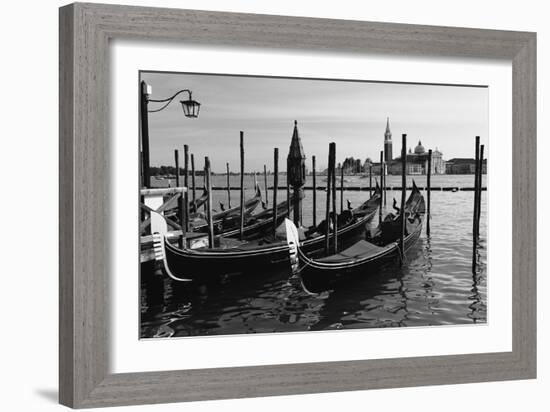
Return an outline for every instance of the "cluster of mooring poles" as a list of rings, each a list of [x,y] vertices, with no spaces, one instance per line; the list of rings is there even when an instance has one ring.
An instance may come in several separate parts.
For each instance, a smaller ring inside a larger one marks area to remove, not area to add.
[[[327,176],[325,214],[325,223],[326,221],[324,248],[326,254],[337,253],[338,247],[337,235],[338,227],[337,222],[336,193],[338,189],[336,183],[336,143],[329,143],[329,150]],[[401,175],[402,179],[401,184],[400,233],[399,244],[401,257],[401,261],[403,261],[405,250],[404,240],[406,236],[406,219],[405,212],[406,194],[407,186],[406,182],[407,160],[406,149],[407,135],[403,133],[402,138],[401,163]],[[381,195],[379,213],[379,218],[382,222],[383,210],[383,206],[385,195],[385,177],[384,152],[380,152],[380,181]],[[316,192],[317,188],[316,181],[316,157],[312,155],[312,171],[313,209],[312,213],[313,221],[313,225],[316,226],[317,204],[317,199]],[[432,158],[430,149],[429,153],[427,169],[427,212],[429,220],[430,211],[431,167]],[[343,167],[340,167],[340,212],[343,212],[344,172]],[[372,196],[372,164],[369,167],[369,195]],[[274,156],[277,160],[277,148]]]
[[[179,239],[179,246],[183,248],[186,244],[186,234],[189,230],[190,211],[189,204],[189,193],[187,189],[189,186],[189,149],[188,145],[184,145],[184,161],[183,174],[184,181],[181,183],[180,168],[180,158],[178,149],[174,150],[174,156],[176,172],[176,187],[185,187],[186,189],[177,200],[177,214],[179,218],[182,234]],[[196,197],[195,176],[194,155],[191,154],[191,170],[192,196],[192,210],[196,212]]]
[[[303,189],[306,180],[305,167],[305,156],[298,132],[296,120],[287,160],[286,208],[289,217],[292,202],[293,221],[298,227],[302,225],[302,207]],[[189,191],[184,189],[177,201],[177,214],[181,223],[180,247],[187,247],[186,237],[190,227],[190,214],[197,211],[195,164],[194,155],[189,153],[189,146],[184,144],[183,175],[183,183],[181,179],[179,150],[175,150],[174,155],[176,170],[176,187],[183,186],[187,189],[191,183],[192,201],[189,201]],[[329,146],[326,193],[325,229],[325,253],[336,253],[338,249],[337,195],[336,172],[336,145],[333,141]],[[479,225],[481,209],[481,183],[484,146],[480,145],[479,136],[476,136],[476,144],[473,234],[473,251],[472,270],[475,270],[477,262],[476,256],[479,239]],[[406,151],[407,135],[403,133],[401,153],[401,195],[400,222],[401,226],[399,244],[402,262],[405,254],[406,221],[405,210],[407,183],[406,185],[407,157]],[[214,240],[212,193],[213,188],[211,166],[209,157],[205,157],[204,176],[204,184],[206,192],[206,201],[204,205],[207,218],[209,247],[215,247]],[[244,132],[240,131],[240,225],[239,229],[240,239],[244,237],[245,206],[244,193]],[[273,234],[277,230],[278,213],[277,207],[279,184],[279,148],[274,148],[272,208],[273,212]],[[431,198],[432,150],[429,150],[427,164],[427,206],[426,233],[430,237]],[[381,196],[379,212],[380,222],[383,217],[383,206],[386,202],[386,165],[383,151],[380,151],[380,180]],[[313,225],[317,226],[317,204],[316,157],[312,155],[312,181]],[[340,165],[340,213],[344,212],[344,168]],[[227,199],[229,208],[231,208],[230,163],[226,163]],[[264,164],[265,208],[268,204],[268,189],[267,166]],[[373,166],[369,164],[369,195],[372,196],[373,181],[372,176]],[[189,168],[191,168],[191,182],[189,180]],[[145,176],[149,176],[149,171],[145,171]],[[257,184],[255,172],[254,177],[255,185]],[[293,191],[291,198],[290,185]]]
[[[182,235],[179,240],[179,247],[183,247],[185,240],[185,235],[184,230],[183,223],[186,219],[185,213],[186,215],[186,207],[184,207],[183,198],[181,195],[178,199],[177,204],[178,216],[182,225]],[[180,170],[179,155],[179,151],[176,149],[174,152],[176,172],[176,187],[180,187]]]
[[[181,174],[179,150],[173,150],[176,169],[176,187],[191,188],[191,202],[188,190],[183,191],[177,202],[177,215],[181,223],[181,235],[179,242],[181,247],[186,247],[186,235],[189,231],[191,212],[197,212],[195,158],[193,153],[189,153],[189,146],[184,144],[183,179]],[[291,203],[295,225],[301,226],[303,217],[302,208],[303,188],[305,184],[305,157],[295,122],[293,136],[287,162],[286,206],[288,215],[291,216]],[[480,145],[479,136],[476,136],[474,184],[473,242],[472,270],[475,270],[477,263],[477,248],[479,244],[483,166],[484,156],[484,145]],[[209,235],[209,244],[213,245],[212,185],[209,159],[205,157],[204,184],[208,201],[203,204],[208,219]],[[241,240],[243,238],[245,218],[244,183],[244,133],[240,131],[240,224],[239,231]],[[327,208],[332,205],[333,213],[336,214],[336,159],[331,159],[329,150],[329,164],[327,180]],[[427,193],[426,233],[429,237],[431,233],[431,194],[432,150],[429,149],[426,172],[427,184],[425,189]],[[277,202],[279,186],[278,148],[274,148],[274,175],[272,200],[273,216],[273,230],[275,233],[278,217]],[[317,226],[317,180],[316,157],[312,155],[312,224]],[[386,170],[383,151],[380,151],[380,171],[381,207],[386,202]],[[404,206],[406,186],[406,135],[403,135],[402,160],[402,193],[401,206]],[[340,213],[344,212],[344,168],[340,166]],[[226,186],[228,206],[231,209],[230,163],[226,163]],[[264,167],[265,207],[269,204],[269,190],[266,164]],[[373,182],[373,166],[369,164],[369,195],[372,196]],[[335,224],[327,209],[328,224]],[[383,208],[379,207],[379,219],[381,223],[383,216]],[[291,184],[293,189],[292,203],[290,193]],[[189,172],[191,172],[191,182],[189,182]],[[338,243],[334,236],[334,244]],[[335,157],[335,143],[333,147]]]
[[[287,160],[286,206],[288,215],[290,216],[292,202],[292,215],[295,223],[299,227],[302,223],[302,209],[303,187],[306,181],[305,162],[305,156],[297,129],[297,124],[295,120],[293,134]],[[212,195],[213,190],[210,158],[205,156],[204,177],[204,184],[206,192],[205,210],[207,219],[209,247],[214,247],[214,233]],[[239,203],[240,218],[239,233],[241,241],[244,237],[245,210],[244,189],[244,171],[245,165],[244,132],[240,131],[240,182],[239,191],[240,196]],[[178,215],[182,222],[181,226],[182,232],[179,243],[182,247],[186,247],[186,235],[189,230],[189,208],[188,195],[184,194],[178,201]],[[272,201],[273,215],[273,232],[276,233],[278,216],[277,202],[279,186],[279,148],[274,148],[274,174]],[[188,182],[188,154],[189,148],[185,144],[184,149],[185,156],[184,163],[184,183],[180,179],[180,162],[178,150],[175,150],[176,176],[176,183],[178,187],[183,183],[187,188]],[[231,200],[230,171],[229,163],[226,163],[226,188],[229,209],[231,207]],[[196,205],[194,162],[194,157],[191,153],[191,164],[193,169],[192,180],[193,205]],[[268,200],[267,166],[264,165],[265,204],[267,208]],[[257,186],[257,176],[254,172],[254,178],[255,190]],[[294,192],[290,196],[290,186]]]
[[[196,185],[195,163],[193,154],[189,154],[189,149],[188,145],[184,145],[184,154],[183,181],[181,181],[180,168],[180,158],[178,150],[174,150],[174,154],[176,171],[176,186],[181,187],[183,182],[184,188],[189,188],[189,157],[191,161],[191,185],[192,201],[189,203],[189,195],[186,189],[178,199],[177,213],[181,223],[181,235],[179,239],[179,245],[183,248],[187,246],[186,237],[190,229],[190,205],[193,212],[197,212]],[[208,234],[208,239],[209,247],[214,247],[214,233],[213,216],[212,193],[213,190],[211,166],[209,157],[205,157],[204,176],[204,188],[206,192],[206,200],[204,207],[207,218]],[[240,138],[240,233],[241,240],[243,236],[244,224],[244,134],[241,130]],[[229,163],[226,163],[228,208],[231,208],[230,184],[230,172]]]
[[[183,191],[177,202],[177,214],[179,218],[182,233],[179,239],[179,246],[182,248],[186,246],[186,236],[189,229],[191,212],[197,212],[196,187],[196,178],[194,154],[189,154],[189,146],[184,144],[184,157],[183,178],[183,182],[181,181],[180,168],[180,161],[179,150],[174,150],[174,155],[176,174],[176,187],[182,187],[189,188],[189,167],[191,170],[191,192],[192,198],[190,203],[189,198],[189,191],[187,190]],[[206,174],[207,166],[206,157],[204,170],[205,176],[205,190],[207,187],[207,178]],[[208,214],[208,207],[205,203],[205,210]],[[189,159],[190,160],[190,168],[189,166]]]
[[[484,151],[484,145],[480,145],[480,136],[475,136],[475,158],[474,181],[474,199],[473,222],[473,242],[472,265],[472,271],[475,273],[477,265],[477,250],[479,242],[481,207],[482,183],[482,175]]]

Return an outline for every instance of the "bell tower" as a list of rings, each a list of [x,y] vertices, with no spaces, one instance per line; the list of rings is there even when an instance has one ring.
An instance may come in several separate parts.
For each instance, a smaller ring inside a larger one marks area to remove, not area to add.
[[[391,141],[392,134],[390,129],[389,118],[388,116],[387,121],[387,123],[385,132],[384,137],[384,161],[387,163],[391,163],[393,158],[392,147],[392,139]]]

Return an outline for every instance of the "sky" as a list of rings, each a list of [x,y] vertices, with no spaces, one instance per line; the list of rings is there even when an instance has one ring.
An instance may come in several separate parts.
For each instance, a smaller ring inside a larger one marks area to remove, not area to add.
[[[336,142],[337,163],[348,157],[360,158],[364,162],[369,156],[376,162],[383,147],[386,118],[390,119],[394,158],[400,154],[402,133],[407,133],[407,148],[414,148],[420,139],[426,150],[439,148],[445,160],[457,157],[474,157],[475,136],[480,135],[485,142],[488,134],[488,89],[484,87],[462,87],[456,86],[299,79],[168,73],[141,72],[141,76],[152,88],[151,99],[164,99],[185,88],[192,90],[194,99],[202,104],[198,119],[186,118],[179,103],[180,98],[186,99],[186,94],[182,94],[163,111],[149,114],[150,158],[152,166],[169,165],[174,164],[174,148],[183,152],[183,145],[188,144],[197,164],[202,166],[205,156],[209,156],[213,172],[223,173],[227,161],[232,171],[239,171],[239,131],[244,131],[245,167],[246,172],[262,171],[264,163],[272,171],[274,147],[279,147],[279,169],[284,171],[294,125],[296,119],[306,158],[306,166],[310,168],[312,155],[316,156],[317,170],[326,168],[329,142]],[[162,106],[157,103],[149,103],[149,110]]]

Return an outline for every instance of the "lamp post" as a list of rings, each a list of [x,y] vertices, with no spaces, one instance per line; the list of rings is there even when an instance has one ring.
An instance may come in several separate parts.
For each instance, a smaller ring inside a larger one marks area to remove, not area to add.
[[[150,186],[150,163],[149,140],[149,133],[148,114],[164,110],[176,97],[182,93],[188,93],[188,100],[179,100],[186,118],[197,118],[200,110],[200,103],[192,99],[192,92],[188,89],[184,89],[180,90],[170,97],[165,99],[151,99],[152,88],[145,81],[141,81],[140,90],[140,109],[141,131],[142,163],[142,184],[145,188]],[[148,105],[150,102],[155,103],[166,103],[157,109],[149,110]]]

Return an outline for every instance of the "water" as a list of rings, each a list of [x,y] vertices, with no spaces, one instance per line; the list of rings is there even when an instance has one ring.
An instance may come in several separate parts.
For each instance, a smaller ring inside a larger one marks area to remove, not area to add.
[[[270,271],[268,267],[262,272],[242,276],[222,277],[217,283],[196,287],[170,281],[166,276],[151,276],[154,270],[151,264],[142,264],[141,313],[141,337],[189,336],[363,328],[486,323],[486,192],[482,193],[481,240],[478,251],[479,265],[475,275],[471,272],[473,191],[446,192],[433,190],[431,198],[432,203],[431,236],[427,237],[424,229],[420,240],[407,254],[406,265],[388,264],[380,268],[376,276],[354,279],[318,296],[309,296],[294,282],[289,282],[289,270]],[[432,186],[473,186],[473,175],[441,175],[432,177]],[[344,191],[344,205],[348,199],[356,207],[369,196],[367,191]],[[306,197],[303,201],[304,224],[310,224],[312,216],[312,191],[306,191]],[[323,219],[326,193],[317,191],[317,221]],[[368,180],[349,175],[344,186],[368,186]],[[226,192],[214,191],[214,206],[221,200],[227,205]],[[400,202],[400,191],[389,191],[387,209],[391,210],[392,196]],[[411,184],[413,177],[419,186],[425,186],[425,176],[408,176],[407,183]],[[400,186],[400,176],[387,176],[388,186]],[[225,186],[225,176],[214,176],[214,185]],[[238,204],[238,191],[233,191],[232,206]],[[252,178],[247,177],[249,188],[246,195],[252,195]],[[278,193],[278,200],[286,199],[286,190]],[[232,185],[238,186],[238,176],[232,176]],[[324,176],[319,176],[318,185],[324,185]],[[258,179],[263,187],[263,176]]]

